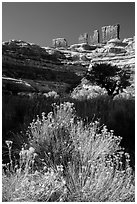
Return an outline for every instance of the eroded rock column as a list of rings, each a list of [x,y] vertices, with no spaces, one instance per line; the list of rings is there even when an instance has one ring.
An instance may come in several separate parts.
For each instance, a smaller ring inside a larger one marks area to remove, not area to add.
[[[107,26],[103,26],[102,29],[102,42],[105,43],[111,39],[118,38],[116,39],[120,39],[119,35],[120,33],[120,25],[118,24],[116,25],[109,26],[111,25]]]
[[[99,30],[94,30],[94,32],[93,36],[90,36],[90,40],[91,44],[98,44],[100,41]]]
[[[78,39],[79,43],[82,44],[80,43],[84,43],[88,44],[88,33],[83,33],[85,34],[81,34]]]

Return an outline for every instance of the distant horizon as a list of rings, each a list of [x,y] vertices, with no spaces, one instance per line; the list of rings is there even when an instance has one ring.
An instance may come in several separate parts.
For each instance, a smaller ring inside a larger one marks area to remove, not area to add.
[[[52,46],[52,39],[59,38],[65,38],[69,45],[77,44],[79,36],[84,33],[88,33],[89,36],[93,36],[94,30],[99,30],[100,34],[100,41],[102,41],[101,27],[109,25],[113,25],[120,24],[120,39],[129,38],[135,36],[135,2],[2,2],[2,41],[8,41],[14,39],[32,43],[37,44],[43,47]],[[90,37],[89,39],[89,45],[90,43]]]

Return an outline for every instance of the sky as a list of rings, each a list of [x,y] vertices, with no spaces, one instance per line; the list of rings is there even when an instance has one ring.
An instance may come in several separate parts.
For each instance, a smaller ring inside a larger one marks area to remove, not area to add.
[[[67,40],[69,45],[73,44],[78,43],[78,37],[85,32],[92,36],[95,29],[98,29],[101,36],[101,27],[108,25],[111,25],[119,23],[120,25],[120,39],[128,38],[135,36],[135,2],[2,2],[2,41],[7,41],[11,39],[21,40],[29,42],[35,43],[41,46],[52,46],[52,39],[62,37]]]

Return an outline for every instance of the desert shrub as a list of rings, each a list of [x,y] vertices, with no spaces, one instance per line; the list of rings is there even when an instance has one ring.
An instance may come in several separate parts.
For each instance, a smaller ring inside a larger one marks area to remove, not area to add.
[[[4,143],[6,139],[10,139],[14,140],[14,150],[16,149],[21,150],[21,141],[27,138],[25,133],[27,128],[32,120],[37,118],[37,115],[41,115],[42,112],[45,112],[45,117],[53,109],[52,104],[54,103],[58,104],[69,101],[69,102],[74,103],[75,108],[77,116],[83,119],[86,123],[90,123],[91,121],[99,119],[101,125],[106,124],[109,130],[114,129],[114,134],[119,135],[123,138],[121,142],[121,145],[126,148],[126,151],[130,152],[133,165],[134,165],[135,140],[135,102],[134,98],[117,98],[117,100],[111,100],[110,97],[104,95],[100,96],[90,99],[85,99],[81,100],[73,99],[70,97],[61,98],[61,97],[55,99],[52,97],[47,98],[43,96],[40,96],[36,98],[32,99],[26,97],[16,96],[12,96],[4,95],[2,99],[3,100],[2,105],[3,113],[2,117],[3,123],[2,121],[3,156],[7,150]],[[20,134],[20,132],[21,131],[24,133]]]
[[[51,92],[45,93],[42,95],[46,97],[46,98],[53,97],[55,99],[59,97],[60,96],[56,93],[58,92],[53,91],[49,91]]]
[[[132,160],[134,165],[134,161],[135,141],[135,100],[132,98],[127,99],[125,98],[121,98],[116,100],[112,100],[108,97],[103,95],[92,99],[93,100],[72,100],[75,105],[75,107],[77,115],[87,121],[88,124],[91,121],[99,119],[101,125],[103,124],[107,125],[107,126],[109,130],[113,129],[115,134],[119,135],[123,138],[121,144],[122,146],[126,148],[128,152],[132,153],[133,158]]]
[[[73,99],[84,100],[92,99],[98,97],[98,96],[107,95],[107,93],[105,89],[100,87],[96,85],[87,86],[85,85],[84,87],[84,84],[82,88],[76,87],[71,94],[71,96]]]
[[[3,165],[2,180],[2,190],[3,188],[2,201],[4,202],[8,201],[9,202],[19,202],[28,201],[26,202],[33,201],[33,202],[40,201],[59,201],[64,191],[65,187],[65,181],[59,168],[59,166],[57,171],[51,168],[47,168],[47,166],[43,165],[43,169],[41,169],[41,171],[34,170],[35,157],[36,159],[37,155],[35,152],[34,148],[30,147],[29,149],[24,149],[23,147],[19,154],[20,155],[20,159],[18,164],[16,164],[13,168],[12,161],[10,158],[10,163]],[[12,141],[7,141],[8,143]]]
[[[123,91],[126,87],[131,85],[130,81],[129,83],[130,75],[131,75],[128,70],[122,69],[120,68],[115,65],[105,63],[101,63],[99,64],[95,64],[87,71],[86,76],[85,74],[86,79],[90,80],[91,82],[97,85],[103,87],[101,88],[105,88],[109,96],[113,97]]]
[[[100,134],[99,132],[97,123],[91,123],[88,127],[84,127],[82,123],[78,123],[74,130],[72,130],[72,134],[74,139],[75,148],[78,152],[79,157],[73,161],[69,164],[66,184],[70,190],[66,199],[66,200],[70,202],[74,201],[93,202],[109,202],[134,201],[134,188],[132,170],[129,164],[129,155],[123,152],[122,148],[119,146],[121,139],[120,137],[114,136],[113,131],[108,132],[105,126],[102,128]],[[123,163],[123,158],[125,160]]]
[[[50,167],[53,166],[61,164],[62,165],[66,166],[67,162],[71,160],[71,153],[73,149],[73,148],[72,144],[71,146],[72,140],[70,137],[70,131],[72,124],[75,119],[74,110],[71,103],[67,102],[64,103],[59,106],[54,106],[53,104],[53,112],[50,112],[46,118],[45,113],[42,113],[42,118],[37,117],[37,119],[33,121],[30,125],[28,133],[30,139],[29,142],[36,150],[37,153],[39,153],[40,157],[45,160],[45,161]]]
[[[75,116],[75,112],[73,104],[67,102],[58,106],[54,106],[54,111],[50,113],[47,117],[43,114],[41,120],[38,116],[37,121],[33,121],[30,125],[29,131],[28,133],[30,138],[29,143],[20,153],[20,160],[21,162],[14,174],[10,172],[14,172],[12,168],[12,162],[10,162],[10,171],[6,173],[3,171],[3,201],[65,201],[73,202],[77,201],[90,202],[117,202],[134,201],[135,192],[134,181],[134,173],[129,163],[130,162],[130,158],[129,154],[124,152],[124,149],[120,147],[121,137],[115,136],[113,132],[107,130],[106,126],[100,126],[98,122],[96,122],[85,125],[83,121]],[[63,161],[67,153],[69,154],[67,164]],[[16,175],[20,172],[19,176]]]

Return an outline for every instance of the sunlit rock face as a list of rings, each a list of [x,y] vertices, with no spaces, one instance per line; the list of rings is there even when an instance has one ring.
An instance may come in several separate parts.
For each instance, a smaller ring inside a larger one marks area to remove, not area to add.
[[[132,39],[128,40],[129,39],[125,40],[121,41],[122,40],[113,39],[109,41],[108,42],[104,47],[96,50],[96,52],[94,52],[94,56],[93,56],[90,64],[99,63],[109,63],[114,64],[120,67],[121,68],[128,67],[134,70],[135,66],[135,42],[132,37]]]
[[[68,46],[65,39],[63,38],[57,42],[61,42],[63,47],[41,47],[38,45],[20,40],[12,40],[5,42],[3,42],[2,47],[3,76],[24,79],[28,77],[32,78],[33,75],[36,80],[38,76],[42,81],[43,79],[50,80],[63,80],[63,83],[67,81],[67,83],[73,83],[73,81],[78,81],[77,76],[83,77],[86,72],[88,68],[92,67],[94,63],[110,63],[124,69],[129,69],[131,72],[131,81],[134,85],[135,61],[135,37],[122,40],[116,38],[110,39],[105,43],[91,44],[83,43],[75,44]],[[18,73],[11,68],[13,67],[18,67]],[[69,80],[64,77],[68,76],[70,75],[73,74],[69,78]],[[56,73],[50,73],[54,71]],[[24,68],[27,67],[27,69]]]
[[[62,47],[67,48],[68,44],[66,39],[64,38],[57,38],[52,40],[53,47],[58,48]]]
[[[91,44],[95,44],[95,45],[99,43],[100,43],[100,39],[99,30],[94,30],[94,32],[93,36],[90,36],[90,42]]]
[[[112,39],[107,42],[107,45],[112,46],[117,46],[124,47],[128,45],[128,43],[127,42],[123,42],[122,40],[115,38]]]
[[[102,42],[105,43],[106,43],[111,39],[117,38],[117,39],[121,38],[119,36],[120,30],[120,26],[118,23],[117,25],[113,25],[105,26],[102,27]]]
[[[79,39],[78,37],[78,41],[81,45],[81,43],[84,43],[88,44],[88,33],[83,33],[85,34],[80,34]]]
[[[73,51],[83,52],[84,51],[91,51],[96,49],[98,47],[95,45],[89,45],[85,43],[80,43],[82,44],[75,44],[70,46],[70,50]]]
[[[134,55],[135,51],[135,37],[126,39],[122,40],[125,42],[125,40],[128,44],[126,47],[126,49],[129,54],[133,53]]]

